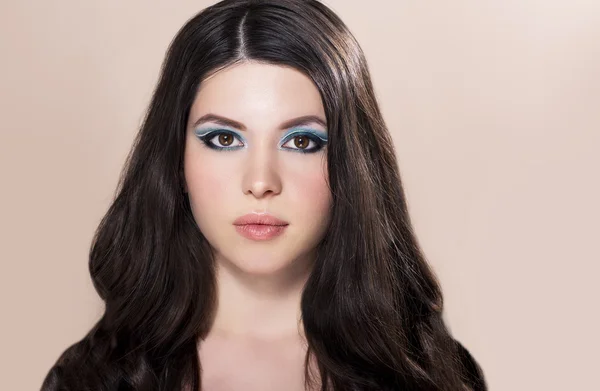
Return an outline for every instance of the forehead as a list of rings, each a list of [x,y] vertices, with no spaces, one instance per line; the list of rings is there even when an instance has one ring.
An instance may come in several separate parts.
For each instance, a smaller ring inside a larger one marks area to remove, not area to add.
[[[252,62],[247,62],[233,65],[217,72],[201,82],[191,109],[189,122],[191,123],[204,114],[211,113],[231,118],[243,123],[250,127],[270,127],[280,123],[290,118],[306,115],[315,115],[326,118],[319,91],[310,78],[303,73],[291,67]]]

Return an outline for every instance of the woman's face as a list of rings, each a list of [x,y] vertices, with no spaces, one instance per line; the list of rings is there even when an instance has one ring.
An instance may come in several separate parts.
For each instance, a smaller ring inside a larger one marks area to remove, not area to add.
[[[192,105],[188,121],[184,161],[184,175],[193,215],[201,231],[214,249],[217,260],[248,274],[270,274],[310,264],[314,257],[314,249],[323,237],[329,224],[331,196],[328,186],[327,159],[325,144],[327,139],[326,119],[320,95],[310,78],[293,68],[249,62],[225,68],[202,82]],[[234,225],[235,220],[244,215],[259,216],[266,213],[287,223],[284,229],[252,225]],[[269,237],[270,231],[280,234]]]

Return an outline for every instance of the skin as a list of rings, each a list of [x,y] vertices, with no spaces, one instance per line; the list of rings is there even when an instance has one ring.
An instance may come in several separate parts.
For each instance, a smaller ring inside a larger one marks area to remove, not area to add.
[[[322,239],[330,222],[331,195],[328,186],[326,147],[314,153],[301,153],[319,146],[316,141],[290,136],[294,130],[327,138],[327,126],[313,121],[302,126],[282,127],[285,122],[302,116],[315,116],[326,122],[320,94],[310,78],[293,68],[247,61],[221,70],[202,81],[192,106],[188,120],[184,164],[185,189],[188,193],[195,220],[214,251],[217,268],[218,305],[210,334],[199,344],[203,389],[210,391],[233,390],[303,390],[303,368],[306,349],[300,315],[300,297],[315,258],[315,248]],[[267,212],[289,223],[283,235],[267,241],[254,241],[241,236],[232,224],[236,218],[252,212]],[[241,126],[223,126],[213,119],[196,125],[197,120],[208,114],[213,114],[239,122]],[[215,129],[226,130],[226,135],[212,135],[207,140],[218,147],[231,149],[217,150],[210,148],[199,137]]]

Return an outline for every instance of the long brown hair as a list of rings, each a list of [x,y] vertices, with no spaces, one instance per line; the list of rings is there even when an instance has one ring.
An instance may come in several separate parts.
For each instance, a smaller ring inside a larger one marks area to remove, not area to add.
[[[392,141],[380,112],[363,52],[345,24],[328,8],[316,0],[225,0],[203,10],[182,26],[169,47],[152,100],[123,171],[114,200],[97,229],[90,251],[89,266],[95,288],[106,304],[104,314],[87,335],[64,352],[45,378],[42,391],[121,390],[200,390],[202,377],[196,342],[206,336],[215,306],[215,276],[210,246],[194,220],[182,182],[183,156],[187,118],[199,84],[208,74],[241,61],[251,60],[292,67],[308,75],[320,91],[328,123],[327,157],[330,189],[333,198],[331,226],[319,246],[315,265],[304,289],[301,302],[302,318],[309,347],[306,358],[317,362],[319,383],[306,370],[306,386],[334,391],[363,390],[486,390],[482,371],[466,349],[451,336],[442,319],[443,303],[441,289],[420,248],[411,225]]]

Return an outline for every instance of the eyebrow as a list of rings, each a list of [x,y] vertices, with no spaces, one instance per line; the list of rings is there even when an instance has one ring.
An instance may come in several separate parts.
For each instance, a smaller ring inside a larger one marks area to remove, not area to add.
[[[221,116],[212,113],[208,113],[196,120],[193,125],[194,128],[205,122],[213,122],[220,125],[232,127],[245,131],[248,130],[246,126],[240,122]],[[316,123],[326,128],[326,121],[315,115],[305,115],[288,120],[279,125],[279,130],[283,130],[289,128],[299,126],[304,126],[309,124]]]

